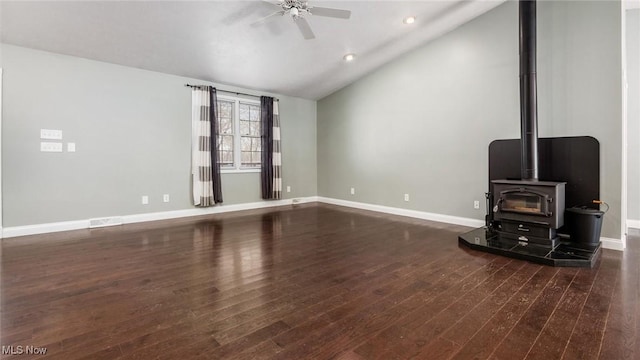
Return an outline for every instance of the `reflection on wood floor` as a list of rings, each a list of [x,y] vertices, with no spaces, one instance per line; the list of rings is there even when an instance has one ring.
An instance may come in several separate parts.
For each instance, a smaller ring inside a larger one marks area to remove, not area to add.
[[[0,339],[6,359],[29,346],[46,347],[46,355],[15,355],[21,359],[261,359],[640,359],[638,310],[640,237],[637,232],[630,237],[627,252],[606,250],[594,269],[554,268],[478,252],[458,246],[457,236],[468,228],[321,204],[307,204],[187,219],[6,239],[1,242],[1,305]]]

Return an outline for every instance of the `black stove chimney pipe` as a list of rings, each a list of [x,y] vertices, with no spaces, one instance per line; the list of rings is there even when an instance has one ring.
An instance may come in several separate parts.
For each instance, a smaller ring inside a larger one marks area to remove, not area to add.
[[[538,142],[537,119],[537,91],[536,58],[536,0],[519,0],[519,32],[520,70],[520,99],[521,121],[521,178],[524,180],[538,180]]]

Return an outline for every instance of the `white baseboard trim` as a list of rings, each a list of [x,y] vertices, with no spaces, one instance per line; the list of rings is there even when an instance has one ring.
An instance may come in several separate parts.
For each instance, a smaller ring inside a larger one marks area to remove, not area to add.
[[[230,212],[256,209],[298,204],[313,202],[317,202],[317,197],[300,198],[277,200],[238,204],[226,205],[222,205],[205,208],[197,208],[164,212],[130,215],[123,217],[123,223],[128,224],[152,221],[174,219],[187,217],[207,215]]]
[[[409,217],[459,225],[473,227],[480,227],[485,225],[484,221],[480,220],[426,212],[384,206],[350,201],[338,199],[322,197],[318,197],[319,202],[360,209]],[[624,247],[621,239],[601,237],[602,248],[623,251]]]
[[[20,226],[12,227],[5,227],[3,230],[3,238],[7,238],[27,235],[42,234],[46,233],[66,231],[82,229],[89,227],[89,220],[79,220],[75,221],[70,221],[51,223]]]
[[[629,228],[640,229],[640,220],[636,220],[628,219],[627,222],[627,227]]]
[[[624,251],[625,248],[623,243],[621,239],[609,238],[605,237],[601,237],[600,240],[603,248],[608,249],[622,251]]]
[[[196,208],[180,210],[161,212],[138,214],[122,216],[122,224],[131,224],[144,222],[164,220],[231,212],[289,205],[296,204],[300,204],[319,201],[316,196],[299,198],[257,202],[240,204],[222,205],[205,208]],[[88,229],[90,224],[90,219],[82,220],[51,223],[20,226],[3,228],[1,233],[4,238],[32,235],[73,230]]]
[[[153,221],[165,220],[247,210],[273,207],[314,202],[318,202],[390,214],[471,227],[480,227],[484,225],[484,221],[475,219],[426,212],[344,200],[324,197],[313,196],[299,198],[217,206],[206,208],[198,208],[121,216],[124,224],[130,224]],[[82,220],[71,221],[0,228],[0,239],[22,236],[85,229],[89,229],[90,219]],[[601,237],[603,248],[623,251],[624,247],[621,239]],[[634,226],[628,221],[629,228]]]
[[[482,220],[446,215],[406,209],[373,204],[363,203],[331,198],[322,197],[318,197],[319,202],[348,207],[385,213],[421,219],[459,225],[473,227],[480,227],[485,225],[485,222]]]

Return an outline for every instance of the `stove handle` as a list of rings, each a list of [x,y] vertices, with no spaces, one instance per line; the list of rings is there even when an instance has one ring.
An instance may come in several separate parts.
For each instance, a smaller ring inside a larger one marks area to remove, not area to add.
[[[503,203],[503,199],[504,198],[500,197],[497,202],[494,206],[492,210],[493,210],[493,213],[497,213],[499,210],[499,205],[500,205],[502,201]]]

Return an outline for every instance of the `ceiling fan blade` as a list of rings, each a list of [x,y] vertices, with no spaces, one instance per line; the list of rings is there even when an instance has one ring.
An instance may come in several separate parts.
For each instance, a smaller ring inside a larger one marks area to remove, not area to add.
[[[337,18],[344,19],[349,19],[352,11],[346,10],[329,8],[319,7],[310,7],[310,13],[315,16],[320,16]]]
[[[310,40],[308,39],[313,39],[316,37],[315,36],[308,23],[307,20],[301,17],[296,17],[298,18],[294,18],[294,20],[300,31],[305,39]]]
[[[252,23],[251,24],[252,27],[256,27],[261,25],[278,16],[281,16],[285,14],[285,11],[283,10],[279,11],[278,11],[267,16]]]
[[[279,8],[282,8],[282,3],[284,3],[280,0],[262,0],[262,2],[270,4]]]

